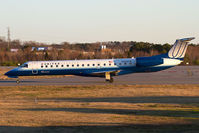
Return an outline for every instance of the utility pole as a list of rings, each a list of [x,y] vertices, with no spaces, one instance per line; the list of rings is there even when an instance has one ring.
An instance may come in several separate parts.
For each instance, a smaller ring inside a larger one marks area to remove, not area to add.
[[[8,26],[7,31],[7,37],[8,47],[8,51],[10,48],[10,41],[11,43],[10,34],[10,28]]]

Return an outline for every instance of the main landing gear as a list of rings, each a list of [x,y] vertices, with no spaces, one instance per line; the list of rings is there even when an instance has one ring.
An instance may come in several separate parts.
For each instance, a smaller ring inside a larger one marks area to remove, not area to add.
[[[114,80],[113,77],[112,77],[110,72],[106,72],[105,74],[106,82],[113,83]]]

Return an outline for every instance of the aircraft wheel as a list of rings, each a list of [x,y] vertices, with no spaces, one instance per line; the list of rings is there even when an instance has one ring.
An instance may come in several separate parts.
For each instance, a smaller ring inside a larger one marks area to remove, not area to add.
[[[19,84],[20,82],[19,78],[18,80],[17,78],[16,83]]]
[[[112,77],[110,78],[112,79],[106,79],[106,82],[113,83],[113,81],[114,81]]]
[[[112,82],[114,81],[112,77],[111,78],[109,81],[110,83],[114,83]]]

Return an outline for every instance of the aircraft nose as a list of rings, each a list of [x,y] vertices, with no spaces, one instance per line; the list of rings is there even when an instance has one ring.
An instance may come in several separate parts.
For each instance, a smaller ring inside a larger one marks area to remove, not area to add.
[[[14,70],[11,70],[5,73],[4,75],[8,76],[9,77],[15,77],[16,75],[16,70],[12,69]]]
[[[12,72],[13,74],[12,70],[9,71],[4,74],[4,75],[8,76],[12,76]]]

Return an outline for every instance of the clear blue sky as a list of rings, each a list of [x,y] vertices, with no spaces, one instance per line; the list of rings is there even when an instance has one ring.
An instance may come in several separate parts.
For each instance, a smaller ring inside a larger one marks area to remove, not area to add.
[[[144,41],[156,43],[173,43],[177,38],[190,37],[194,36],[197,39],[192,42],[199,43],[199,0],[1,0],[0,9],[0,36],[6,36],[6,27],[10,26],[12,39],[19,39],[25,41],[31,40],[35,41],[51,43],[58,43],[66,41],[71,42],[86,42],[109,41]]]

